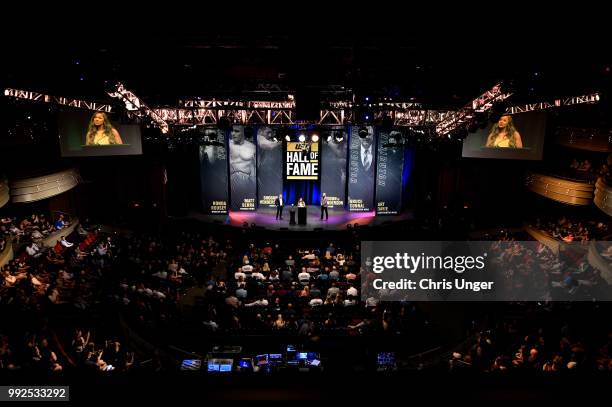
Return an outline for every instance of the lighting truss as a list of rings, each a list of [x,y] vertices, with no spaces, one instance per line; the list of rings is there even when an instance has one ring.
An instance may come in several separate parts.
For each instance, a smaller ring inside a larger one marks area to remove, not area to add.
[[[234,109],[200,108],[187,109],[183,108],[160,108],[153,111],[170,125],[203,125],[216,124],[220,117],[226,116],[232,123],[245,125],[252,124],[296,124],[295,113],[293,109]],[[382,110],[375,113],[373,118],[379,118],[386,115],[392,118],[395,126],[413,126],[434,125],[449,113],[445,111],[416,109],[399,109],[397,110]],[[354,115],[352,109],[321,109],[320,117],[316,124],[321,125],[342,125],[353,122]]]
[[[237,124],[295,124],[295,102],[290,95],[289,100],[278,101],[210,100],[195,99],[178,101],[181,108],[165,108],[155,109],[156,113],[170,124],[183,125],[203,125],[216,123],[220,117],[225,116]],[[316,124],[321,125],[342,125],[353,121],[353,108],[357,106],[364,106],[376,111],[376,117],[387,115],[394,119],[394,124],[398,126],[413,126],[436,123],[440,120],[440,116],[443,112],[420,109],[420,105],[416,103],[398,102],[385,102],[359,105],[348,101],[328,101],[323,103],[320,112],[320,117]]]
[[[95,102],[58,96],[54,96],[36,92],[18,89],[8,88],[4,88],[4,96],[27,100],[39,102],[50,103],[83,109],[110,113],[112,109],[111,105]]]
[[[107,92],[109,96],[121,99],[124,103],[129,113],[140,117],[144,116],[152,120],[152,121],[165,135],[169,130],[169,125],[163,118],[150,108],[137,96],[132,92],[125,88],[123,84],[119,83],[116,83],[113,91]]]
[[[225,109],[229,109],[233,108],[238,109],[295,109],[295,101],[291,100],[283,101],[251,101],[229,100],[183,100],[179,101],[179,106],[187,108]]]
[[[581,104],[593,104],[599,102],[600,96],[597,92],[592,94],[582,95],[578,96],[556,99],[552,101],[547,101],[515,106],[509,107],[506,111],[507,114],[515,114],[560,107]]]
[[[182,100],[179,108],[150,108],[132,92],[126,89],[120,82],[108,94],[123,101],[130,116],[147,117],[164,133],[168,133],[170,125],[215,125],[221,117],[228,117],[233,124],[274,124],[287,125],[296,124],[295,111],[296,103],[290,95],[287,100],[278,101],[210,100]],[[471,120],[475,113],[488,111],[494,103],[508,98],[512,93],[504,93],[501,84],[497,84],[458,111],[424,110],[419,103],[393,102],[362,104],[345,101],[332,101],[324,102],[317,125],[343,125],[354,121],[354,107],[366,107],[372,110],[375,119],[387,116],[393,120],[393,125],[401,127],[434,126],[438,135],[444,136]],[[62,105],[95,111],[111,112],[111,105],[70,98],[53,96],[31,91],[9,88],[4,88],[4,96]],[[514,114],[580,104],[591,104],[599,102],[601,96],[597,93],[589,94],[509,107],[506,114]]]
[[[434,125],[440,122],[448,113],[448,111],[412,109],[405,109],[403,110],[392,110],[379,112],[375,114],[375,118],[379,118],[385,115],[389,116],[393,121],[395,126],[414,127],[421,126]]]
[[[317,124],[322,125],[341,125],[348,122],[351,122],[353,118],[352,110],[348,109],[326,109],[321,111],[320,118]]]
[[[227,117],[232,123],[241,124],[295,124],[295,114],[293,110],[289,109],[221,109],[199,108],[190,109],[180,108],[160,108],[153,111],[166,122],[173,125],[201,125],[216,124],[221,117]]]
[[[436,124],[436,131],[440,136],[444,136],[448,134],[470,120],[476,112],[485,112],[491,108],[495,102],[502,101],[511,96],[511,93],[504,93],[500,82],[485,92],[469,103],[458,111],[451,111],[445,114],[441,121]]]

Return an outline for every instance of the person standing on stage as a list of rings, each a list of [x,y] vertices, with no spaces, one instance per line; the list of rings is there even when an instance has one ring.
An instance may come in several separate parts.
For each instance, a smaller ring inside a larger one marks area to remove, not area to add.
[[[325,212],[325,219],[328,220],[328,201],[326,195],[326,193],[323,193],[320,204],[321,206],[321,215],[320,219],[323,220],[323,215]]]
[[[278,221],[279,217],[282,221],[282,215],[284,204],[282,194],[279,194],[275,201],[275,205],[277,209],[276,214],[276,218]]]

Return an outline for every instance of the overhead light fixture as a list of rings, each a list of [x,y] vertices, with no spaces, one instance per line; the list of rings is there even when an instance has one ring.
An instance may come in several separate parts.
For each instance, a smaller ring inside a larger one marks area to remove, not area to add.
[[[291,139],[289,135],[287,135],[286,134],[285,139],[287,142],[291,141]]]
[[[313,134],[311,138],[312,142],[316,142],[315,143],[319,141],[319,136],[317,134]]]
[[[300,134],[298,138],[299,141],[301,142],[305,142],[306,138],[306,137],[304,134]]]

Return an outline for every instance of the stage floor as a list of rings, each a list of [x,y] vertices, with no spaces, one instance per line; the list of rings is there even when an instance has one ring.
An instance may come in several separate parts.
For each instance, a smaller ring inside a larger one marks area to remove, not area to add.
[[[307,206],[307,225],[289,225],[290,214],[288,207],[285,207],[282,220],[275,220],[276,208],[260,208],[256,211],[252,212],[240,211],[233,211],[228,215],[208,215],[197,212],[190,213],[189,217],[199,220],[219,224],[224,224],[239,227],[243,227],[245,222],[250,226],[254,224],[259,227],[272,230],[310,231],[323,229],[324,230],[345,230],[349,224],[369,225],[373,226],[396,221],[405,220],[409,220],[413,218],[410,212],[398,215],[381,215],[375,216],[375,212],[352,212],[342,209],[329,209],[329,216],[328,220],[320,220],[320,206]]]

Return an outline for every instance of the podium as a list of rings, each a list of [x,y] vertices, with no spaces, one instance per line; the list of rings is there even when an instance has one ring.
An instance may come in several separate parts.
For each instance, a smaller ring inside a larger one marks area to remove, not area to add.
[[[306,225],[307,215],[307,208],[305,207],[298,207],[298,225]]]
[[[294,208],[293,206],[289,208],[290,218],[289,224],[292,225],[296,225],[296,213],[295,206]]]

